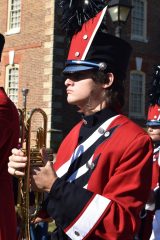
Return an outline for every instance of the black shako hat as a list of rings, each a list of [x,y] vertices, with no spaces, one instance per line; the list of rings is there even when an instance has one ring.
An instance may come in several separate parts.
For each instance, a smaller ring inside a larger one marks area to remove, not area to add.
[[[106,6],[103,10],[98,13],[95,17],[90,19],[84,23],[80,31],[74,34],[71,41],[68,57],[65,66],[63,73],[65,74],[78,72],[81,71],[91,70],[96,69],[94,70],[112,71],[117,73],[124,78],[125,78],[129,62],[130,57],[132,50],[132,48],[129,43],[121,39],[101,30],[101,23],[106,12],[107,8]]]
[[[152,79],[151,87],[149,91],[149,99],[150,103],[149,104],[147,120],[146,125],[149,126],[160,126],[160,64],[156,64],[158,65],[153,66],[153,70]]]
[[[3,35],[1,33],[0,36],[0,60],[1,62],[1,58],[3,47],[4,47],[5,39]]]

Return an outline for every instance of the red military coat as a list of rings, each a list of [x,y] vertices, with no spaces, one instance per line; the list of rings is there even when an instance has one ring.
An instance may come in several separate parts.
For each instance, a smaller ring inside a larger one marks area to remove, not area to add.
[[[70,239],[78,240],[83,239],[89,239],[96,240],[100,239],[113,240],[133,240],[133,236],[138,229],[140,223],[140,219],[139,215],[140,211],[148,199],[151,185],[152,161],[152,144],[150,138],[146,132],[123,115],[118,115],[107,120],[105,124],[101,125],[86,141],[77,146],[80,128],[83,123],[81,122],[76,126],[72,130],[64,140],[58,152],[56,162],[54,166],[59,177],[54,184],[50,192],[50,198],[48,206],[48,212],[56,221],[57,225],[68,235]],[[72,164],[85,153],[87,158],[87,152],[94,142],[98,143],[91,157],[85,164],[77,165],[77,170],[66,178],[65,175],[72,171]],[[83,187],[80,181],[81,177],[85,183]],[[98,142],[101,136],[103,139],[100,144]]]
[[[153,221],[150,226],[152,230],[151,237],[149,238],[150,240],[155,239],[159,239],[160,235],[160,231],[159,226],[160,222],[160,201],[159,196],[160,196],[159,192],[160,182],[160,146],[155,145],[153,157],[153,166],[152,183],[152,188],[155,192],[155,209],[149,213],[153,215]]]
[[[153,160],[153,169],[152,184],[152,189],[155,190],[156,190],[156,188],[160,186],[160,145],[159,147],[155,147],[154,149]]]
[[[1,181],[0,190],[0,240],[16,240],[16,217],[15,212],[13,192],[12,183],[12,177],[8,172],[8,168],[7,164],[8,162],[8,158],[11,154],[11,150],[13,147],[17,147],[19,134],[19,126],[18,113],[15,106],[7,96],[3,88],[0,87],[0,183]]]
[[[154,232],[152,231],[153,227],[153,221],[155,213],[155,202],[153,202],[153,198],[151,203],[149,202],[146,204],[145,209],[146,209],[145,214],[142,218],[142,222],[140,232],[140,239],[145,240],[157,239],[156,238],[154,235]],[[152,176],[152,191],[155,191],[159,190],[160,180],[160,168],[159,166],[160,162],[160,158],[159,153],[160,147],[155,146],[153,156]],[[157,223],[157,220],[156,221]]]

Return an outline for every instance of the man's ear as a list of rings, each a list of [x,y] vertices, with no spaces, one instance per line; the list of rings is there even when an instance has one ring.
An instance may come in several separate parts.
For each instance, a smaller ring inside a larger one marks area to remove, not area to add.
[[[109,72],[111,73],[107,73],[106,78],[106,82],[107,83],[103,84],[103,88],[108,88],[112,85],[114,80],[114,76],[113,73]]]

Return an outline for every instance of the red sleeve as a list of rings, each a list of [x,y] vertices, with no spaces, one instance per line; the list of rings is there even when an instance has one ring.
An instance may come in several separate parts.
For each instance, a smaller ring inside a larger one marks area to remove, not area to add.
[[[11,149],[14,147],[17,147],[19,135],[19,121],[18,112],[14,104],[10,100],[5,93],[5,92],[0,89],[0,160],[1,158],[0,165],[0,169],[3,165],[4,167],[4,162],[8,162],[8,158],[11,153]]]
[[[2,111],[0,106],[0,149],[3,146],[11,134],[11,127],[9,121],[7,120],[7,116],[3,110]]]
[[[104,190],[103,196],[104,196],[112,201],[108,208],[104,216],[102,217],[100,225],[97,228],[94,233],[96,235],[103,236],[104,239],[114,240],[116,239],[121,240],[128,239],[132,239],[134,232],[136,232],[139,226],[140,222],[139,214],[141,210],[148,198],[151,186],[152,166],[152,148],[151,141],[146,136],[142,136],[137,138],[128,146],[120,160],[119,165],[115,171],[115,173],[110,179]]]

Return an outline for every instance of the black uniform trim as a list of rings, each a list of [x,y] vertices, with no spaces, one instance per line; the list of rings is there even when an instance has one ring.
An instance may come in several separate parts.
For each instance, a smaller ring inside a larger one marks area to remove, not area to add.
[[[76,217],[86,205],[92,197],[93,193],[81,187],[74,183],[70,183],[65,181],[60,180],[62,179],[57,179],[52,188],[49,195],[49,199],[47,207],[47,210],[49,214],[56,222],[56,224],[61,226],[65,229]],[[82,201],[78,201],[78,206],[77,203],[77,199]]]

